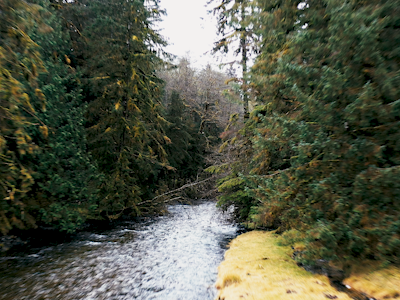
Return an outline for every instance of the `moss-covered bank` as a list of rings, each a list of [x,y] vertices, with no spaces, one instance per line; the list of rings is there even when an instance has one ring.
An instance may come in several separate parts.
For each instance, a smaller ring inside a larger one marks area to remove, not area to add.
[[[344,284],[366,295],[371,299],[381,300],[400,299],[400,268],[393,266],[384,266],[381,262],[367,261],[357,262],[353,268],[353,270],[349,277],[343,281]]]
[[[326,276],[309,273],[297,265],[291,257],[292,248],[278,245],[279,240],[273,232],[253,231],[241,235],[230,243],[230,249],[226,252],[224,260],[219,267],[218,278],[216,284],[218,291],[218,300],[240,300],[244,299],[261,300],[272,299],[276,300],[285,299],[300,299],[304,300],[325,299],[351,299],[349,295],[338,291],[332,286]],[[400,298],[400,269],[393,266],[385,267],[379,262],[364,261],[355,263],[353,270],[349,277],[345,279],[343,283],[353,290],[356,290],[364,294],[369,298],[379,300]]]
[[[346,293],[338,292],[335,288],[331,286],[327,277],[310,273],[299,267],[291,257],[291,247],[278,246],[278,241],[273,232],[252,231],[241,235],[232,241],[230,245],[230,249],[225,253],[225,260],[220,264],[216,286],[218,290],[218,299],[223,300],[249,299],[256,300],[261,300],[272,299],[276,300],[285,299],[320,300],[333,299],[351,299]]]

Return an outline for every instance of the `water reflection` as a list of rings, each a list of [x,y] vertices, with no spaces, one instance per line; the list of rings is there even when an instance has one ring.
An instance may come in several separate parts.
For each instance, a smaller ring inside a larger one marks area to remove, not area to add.
[[[171,214],[150,222],[141,224],[127,223],[111,231],[96,234],[83,233],[77,241],[44,249],[28,257],[9,259],[1,263],[8,263],[10,267],[0,274],[0,299],[126,299],[201,300],[214,299],[216,294],[214,284],[217,274],[217,267],[223,258],[226,242],[236,235],[237,227],[226,220],[228,216],[218,211],[213,202],[205,202],[195,206],[177,205],[169,207]]]

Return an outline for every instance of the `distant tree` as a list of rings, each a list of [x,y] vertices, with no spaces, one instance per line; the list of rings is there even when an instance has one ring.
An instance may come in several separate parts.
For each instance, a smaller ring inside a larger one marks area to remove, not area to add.
[[[231,114],[242,114],[241,101],[231,83],[227,83],[229,76],[214,70],[209,65],[201,70],[197,70],[190,66],[190,60],[183,57],[176,66],[159,71],[160,76],[165,82],[165,97],[170,98],[165,103],[167,110],[166,118],[171,123],[167,128],[167,134],[171,139],[171,144],[166,146],[171,163],[177,170],[171,177],[176,178],[177,174],[180,180],[197,178],[205,167],[216,163],[219,159],[220,155],[215,148],[219,143],[221,134],[227,125]]]
[[[218,136],[227,124],[231,114],[236,113],[241,113],[240,102],[237,93],[234,92],[228,76],[223,73],[213,70],[211,66],[207,66],[201,70],[197,70],[190,65],[190,60],[186,58],[182,58],[175,67],[159,71],[160,76],[165,82],[165,97],[167,98],[171,95],[172,91],[177,91],[185,102],[190,108],[194,123],[200,123],[199,131],[204,133],[210,145],[215,143],[218,139]]]
[[[255,1],[247,0],[224,0],[220,1],[212,0],[208,3],[214,5],[216,1],[217,6],[213,8],[214,15],[217,15],[218,21],[218,31],[219,39],[215,44],[213,51],[215,53],[220,52],[224,53],[233,52],[236,56],[240,55],[240,59],[238,62],[234,61],[229,63],[230,65],[237,63],[241,66],[242,71],[242,75],[240,79],[241,85],[241,95],[243,103],[245,119],[247,118],[249,113],[249,86],[248,69],[251,53],[258,53],[258,46],[257,39],[258,37],[255,33],[256,23],[253,17],[258,8],[254,4]]]
[[[170,140],[170,141],[165,147],[167,153],[169,158],[170,165],[175,168],[175,172],[169,172],[169,179],[186,182],[190,179],[195,179],[199,172],[204,166],[205,161],[204,158],[206,145],[206,141],[203,134],[199,131],[200,123],[196,123],[191,116],[190,108],[184,101],[176,91],[172,91],[166,113],[166,118],[169,123],[166,128],[166,133]]]
[[[159,76],[165,82],[163,103],[167,108],[169,99],[173,91],[178,92],[184,100],[186,104],[193,108],[198,108],[199,104],[198,97],[198,86],[197,73],[196,69],[191,66],[190,58],[185,57],[180,59],[176,65],[166,65],[158,71]]]

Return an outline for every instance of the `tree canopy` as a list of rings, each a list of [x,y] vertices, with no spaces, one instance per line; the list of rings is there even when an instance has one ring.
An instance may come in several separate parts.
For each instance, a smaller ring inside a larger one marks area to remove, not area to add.
[[[357,257],[383,259],[397,262],[400,245],[399,233],[400,199],[398,179],[399,165],[399,118],[398,101],[400,94],[399,50],[399,3],[391,1],[274,1],[257,1],[258,11],[254,27],[262,41],[259,54],[251,72],[252,95],[258,104],[244,128],[238,132],[236,149],[244,158],[236,159],[229,172],[219,183],[221,205],[234,204],[243,217],[257,226],[275,228],[284,233],[289,243],[301,242],[307,246],[298,259],[308,261],[318,258],[333,260],[345,260]]]

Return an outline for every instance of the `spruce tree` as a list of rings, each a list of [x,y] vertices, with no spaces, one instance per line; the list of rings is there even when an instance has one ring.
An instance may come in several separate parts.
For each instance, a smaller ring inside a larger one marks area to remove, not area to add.
[[[399,244],[399,187],[397,178],[399,166],[398,154],[399,112],[397,103],[399,98],[399,1],[306,1],[269,1],[259,0],[258,33],[263,40],[261,51],[252,70],[252,89],[259,105],[252,113],[244,129],[232,140],[242,155],[237,164],[219,184],[221,204],[233,204],[242,209],[248,220],[259,226],[275,228],[291,241],[296,240],[306,244],[306,250],[296,257],[309,262],[316,258],[335,260],[349,260],[355,257],[381,259],[398,262]],[[244,143],[250,130],[252,134],[249,156],[244,156]]]
[[[171,142],[165,146],[171,166],[176,169],[175,173],[172,177],[176,180],[184,180],[185,182],[189,179],[194,178],[198,175],[198,171],[204,167],[204,158],[206,142],[203,134],[199,133],[200,123],[195,123],[187,106],[184,101],[176,91],[172,91],[166,113],[166,119],[169,123],[166,129],[166,133]]]
[[[168,167],[164,145],[167,139],[163,132],[164,119],[161,115],[160,90],[161,81],[155,76],[155,69],[160,61],[157,51],[161,51],[164,42],[153,28],[153,23],[159,19],[161,12],[156,1],[145,3],[141,1],[111,1],[105,0],[66,4],[66,16],[70,29],[76,63],[82,66],[84,74],[84,94],[89,107],[86,116],[86,124],[90,149],[99,166],[100,171],[106,175],[106,179],[101,188],[101,197],[100,208],[106,217],[113,219],[125,212],[140,214],[141,210],[136,204],[152,197],[157,187],[158,175],[161,170]]]
[[[270,43],[263,46],[258,65],[268,70],[270,65],[262,59],[277,56],[276,63],[271,71],[266,85],[259,84],[257,89],[262,100],[266,105],[255,117],[261,119],[254,140],[256,154],[253,167],[253,175],[246,177],[250,194],[263,202],[256,219],[265,225],[278,224],[282,230],[295,228],[304,233],[305,241],[309,246],[302,256],[304,260],[320,257],[331,259],[358,257],[386,258],[392,261],[398,261],[400,242],[398,238],[399,219],[398,152],[398,119],[399,79],[398,30],[399,18],[398,1],[351,1],[344,3],[340,1],[307,1],[306,4],[285,2],[280,8],[280,14],[284,16],[289,28],[281,32],[285,40],[284,48],[272,48]],[[266,29],[273,33],[274,23],[267,23]],[[255,70],[261,80],[262,69]],[[279,87],[275,94],[271,94],[275,87]],[[264,7],[269,8],[269,4],[264,2]]]
[[[100,184],[100,175],[88,152],[84,122],[84,114],[86,107],[82,99],[81,88],[79,81],[80,74],[71,66],[70,53],[71,46],[66,32],[63,31],[59,13],[50,7],[48,2],[44,1],[39,3],[43,8],[43,17],[47,25],[52,28],[51,32],[43,33],[34,28],[30,35],[40,47],[40,53],[47,71],[38,77],[38,84],[47,100],[46,109],[38,113],[38,117],[46,126],[46,135],[41,134],[36,126],[31,127],[32,137],[41,150],[35,157],[34,174],[35,184],[30,195],[31,214],[35,214],[38,221],[64,231],[72,232],[81,226],[88,217],[95,218],[98,201],[98,188]]]

